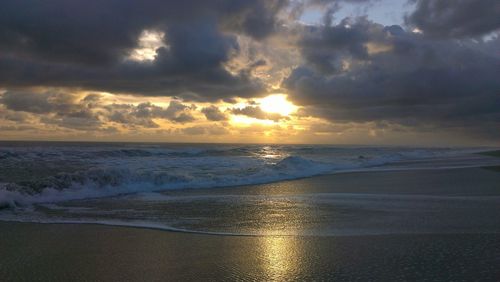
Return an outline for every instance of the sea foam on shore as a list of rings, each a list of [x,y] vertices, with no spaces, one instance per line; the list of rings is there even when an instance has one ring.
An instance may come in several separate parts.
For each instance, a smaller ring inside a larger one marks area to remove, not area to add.
[[[266,183],[324,174],[380,168],[383,164],[430,159],[452,159],[457,156],[466,157],[461,163],[456,161],[452,166],[481,166],[492,162],[489,158],[469,154],[480,149],[377,147],[329,146],[319,145],[224,145],[202,144],[192,145],[164,144],[78,143],[1,143],[0,148],[0,207],[26,206],[34,203],[53,202],[87,198],[104,197],[123,194],[189,188],[203,188],[222,187]]]

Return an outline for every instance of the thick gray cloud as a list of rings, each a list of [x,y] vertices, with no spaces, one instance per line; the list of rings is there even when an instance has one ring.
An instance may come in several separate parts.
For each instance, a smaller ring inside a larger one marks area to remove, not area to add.
[[[127,127],[134,128],[138,126],[149,128],[159,128],[159,125],[153,121],[150,117],[139,117],[133,114],[135,108],[131,105],[112,105],[105,108],[110,112],[107,116],[109,121],[122,124]]]
[[[213,105],[206,107],[201,110],[204,114],[207,120],[214,121],[222,121],[227,120],[227,116],[222,112],[221,112],[219,108]]]
[[[488,52],[491,44],[497,44],[497,39],[487,42],[444,40],[433,40],[422,35],[404,31],[400,26],[384,27],[361,18],[347,27],[344,22],[336,26],[322,26],[319,31],[306,29],[301,49],[306,63],[295,69],[282,85],[290,91],[290,97],[294,102],[306,106],[305,111],[310,115],[322,117],[338,122],[387,122],[411,127],[423,130],[457,130],[467,134],[494,137],[500,136],[500,81],[496,78],[500,72],[500,57],[498,53]],[[343,68],[327,65],[333,60],[346,63],[347,67]],[[369,52],[368,43],[381,46],[378,51]],[[322,60],[310,59],[315,52]],[[353,53],[351,46],[359,46]],[[310,44],[312,36],[315,44]],[[357,53],[364,48],[365,52]]]
[[[114,104],[103,106],[104,111],[100,113],[110,121],[119,123],[129,127],[142,126],[148,128],[157,128],[160,126],[154,122],[153,119],[164,119],[179,123],[191,122],[195,120],[191,112],[196,107],[186,105],[174,100],[170,102],[168,107],[164,108],[147,102],[139,104],[137,106],[129,104]]]
[[[195,120],[193,116],[188,112],[197,108],[193,105],[191,106],[185,105],[175,100],[170,102],[168,107],[164,108],[154,105],[148,102],[140,104],[132,108],[134,109],[133,115],[142,118],[161,118],[181,123],[193,121]]]
[[[13,91],[9,90],[0,96],[0,104],[7,110],[3,112],[0,107],[0,118],[12,121],[17,121],[21,122],[29,118],[25,115],[31,114],[39,119],[41,123],[80,130],[101,130],[104,125],[108,122],[118,123],[126,127],[133,128],[137,127],[154,128],[160,127],[152,119],[163,119],[178,123],[185,123],[195,121],[195,119],[192,112],[197,108],[193,105],[187,105],[175,100],[171,101],[166,108],[155,105],[149,102],[145,102],[137,105],[127,104],[103,104],[101,100],[101,96],[96,94],[90,94],[84,97],[71,93],[55,91],[35,92],[37,91]]]
[[[76,111],[75,110],[75,101],[76,97],[73,95],[69,95],[66,93],[51,91],[41,93],[37,93],[26,91],[6,91],[0,98],[0,103],[6,106],[6,108],[15,111],[19,111],[42,114],[45,113],[58,113],[62,114]]]
[[[43,124],[60,126],[61,127],[79,130],[99,130],[103,123],[99,114],[93,111],[95,99],[90,95],[84,99],[80,99],[79,96],[72,93],[61,92],[56,90],[42,92],[30,91],[18,91],[8,90],[0,96],[0,102],[7,110],[5,119],[20,122],[24,122],[30,119],[37,119]]]
[[[424,34],[409,32],[398,26],[385,26],[369,21],[367,17],[341,20],[338,25],[332,25],[332,17],[343,2],[377,5],[377,0],[189,0],[181,1],[149,0],[95,1],[73,0],[4,0],[0,5],[0,88],[11,89],[0,95],[0,115],[9,125],[36,117],[43,123],[81,130],[109,130],[104,127],[108,122],[131,128],[139,127],[158,128],[155,118],[180,123],[194,122],[193,107],[184,103],[188,101],[212,102],[221,100],[234,103],[237,97],[251,98],[266,94],[279,80],[268,76],[286,77],[281,86],[296,104],[303,107],[302,113],[346,124],[360,123],[381,124],[385,127],[411,128],[421,130],[457,130],[472,135],[494,137],[499,135],[500,83],[497,77],[500,72],[499,38],[491,35],[500,27],[498,0],[412,0],[416,7],[405,19],[408,29],[418,27]],[[147,96],[170,96],[174,98],[168,107],[160,107],[147,102],[138,105],[126,104],[104,104],[97,93],[85,97],[54,90],[31,91],[32,87],[39,89],[93,90]],[[155,59],[148,61],[133,61],[128,56],[142,44],[138,40],[143,31],[154,31],[164,35],[163,47],[157,47]],[[322,25],[308,26],[289,20],[311,5],[325,12]],[[278,121],[287,117],[264,112],[255,104],[245,108],[228,110],[233,114]],[[200,109],[209,121],[223,121],[227,117],[215,107]],[[212,132],[207,128],[186,128],[186,132],[203,134]],[[297,48],[302,56],[294,59]],[[479,38],[489,34],[487,42]],[[283,57],[276,63],[272,57]],[[282,13],[292,14],[288,19]]]
[[[0,57],[0,85],[31,86],[35,85],[79,87],[114,92],[127,92],[141,95],[168,96],[182,96],[192,100],[207,101],[236,96],[247,97],[256,95],[264,90],[263,84],[249,77],[247,73],[232,74],[223,68],[223,63],[229,60],[231,52],[238,50],[238,46],[233,36],[223,35],[217,31],[213,23],[201,23],[188,26],[174,26],[166,33],[174,40],[169,43],[169,48],[159,48],[156,60],[151,63],[144,63],[129,61],[122,62],[108,66],[91,66],[80,64],[65,64],[52,61],[40,61],[8,55]]]
[[[90,97],[80,100],[79,96],[71,93],[56,91],[35,92],[33,91],[16,91],[8,90],[0,96],[0,105],[4,106],[6,110],[4,114],[1,114],[2,111],[0,107],[0,116],[7,120],[23,123],[30,119],[38,118],[41,123],[79,130],[99,130],[103,124],[99,114],[92,111],[94,101]]]
[[[411,14],[407,16],[406,21],[408,24],[413,25],[424,31],[424,34],[439,37],[458,37],[482,35],[500,29],[500,2],[497,0],[411,0],[416,3],[416,8]]]
[[[8,0],[0,3],[0,86],[64,86],[118,92],[126,92],[142,95],[182,96],[192,100],[209,101],[239,96],[248,97],[264,92],[266,87],[247,73],[230,73],[222,66],[240,49],[233,33],[242,33],[260,40],[273,32],[278,24],[277,13],[288,4],[286,0],[230,1],[226,0],[208,1],[191,0],[183,1],[134,0],[116,1],[108,0],[91,3],[81,0],[62,1]],[[164,32],[168,47],[157,49],[157,58],[151,63],[124,61],[128,53],[138,46],[138,38],[143,30],[156,30]]]
[[[383,26],[374,24],[365,18],[358,18],[356,21],[346,18],[337,25],[333,26],[313,26],[306,29],[300,42],[302,53],[307,62],[323,73],[327,73],[331,74],[341,72],[343,68],[343,60],[351,57],[358,60],[366,60],[369,56],[366,44],[370,42],[380,44],[385,38],[386,34]]]
[[[158,28],[162,29],[177,25],[190,26],[195,23],[212,18],[222,28],[232,31],[239,31],[255,37],[265,37],[273,31],[277,22],[276,14],[288,3],[282,0],[259,0],[255,1],[237,0],[218,0],[212,1],[190,0],[181,1],[169,0],[124,0],[120,1],[106,0],[91,2],[83,0],[55,0],[49,1],[27,0],[6,0],[1,2],[0,17],[0,50],[12,53],[22,53],[44,59],[57,60],[64,62],[75,61],[90,64],[103,64],[119,61],[126,51],[137,46],[137,38],[144,29]]]
[[[68,128],[77,130],[92,131],[97,131],[101,130],[102,123],[97,116],[80,117],[66,116],[43,116],[40,120],[42,123],[50,125],[56,125],[64,128]]]

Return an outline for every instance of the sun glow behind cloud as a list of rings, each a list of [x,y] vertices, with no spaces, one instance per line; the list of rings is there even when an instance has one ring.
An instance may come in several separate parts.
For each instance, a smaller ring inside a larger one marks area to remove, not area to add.
[[[244,125],[258,124],[263,125],[274,125],[275,123],[274,121],[270,120],[265,120],[249,117],[241,115],[232,115],[231,117],[231,121],[233,125],[239,126]]]
[[[134,49],[130,54],[128,58],[132,60],[141,62],[142,61],[153,61],[157,56],[156,50],[161,47],[169,47],[165,43],[165,34],[162,32],[151,30],[144,30],[141,34],[138,39],[138,48]]]
[[[287,100],[287,95],[283,94],[273,94],[259,100],[260,108],[264,111],[270,113],[276,113],[280,114],[284,116],[288,116],[292,113],[296,111],[298,107],[293,104]]]
[[[487,143],[498,144],[499,114],[491,109],[498,102],[494,72],[498,58],[498,27],[494,11],[484,1],[476,0],[461,4],[445,4],[446,9],[395,0],[365,1],[299,1],[259,0],[236,4],[224,0],[218,6],[198,0],[188,5],[167,0],[145,5],[138,3],[121,7],[119,1],[105,1],[99,12],[114,18],[126,18],[127,24],[117,21],[93,21],[96,12],[72,1],[60,16],[44,22],[36,19],[51,18],[51,11],[60,9],[57,1],[26,0],[30,5],[5,7],[13,19],[0,28],[8,31],[0,59],[6,67],[0,73],[0,139],[93,139],[158,141],[340,143],[421,143],[424,139],[430,143]],[[194,13],[178,14],[192,4]],[[483,17],[478,21],[471,10],[480,11]],[[62,28],[58,34],[51,32],[54,25]],[[425,86],[424,95],[414,89]],[[430,13],[436,13],[436,19],[425,17]],[[142,12],[130,14],[131,8]],[[433,62],[429,68],[429,53]],[[33,18],[23,17],[28,12]]]

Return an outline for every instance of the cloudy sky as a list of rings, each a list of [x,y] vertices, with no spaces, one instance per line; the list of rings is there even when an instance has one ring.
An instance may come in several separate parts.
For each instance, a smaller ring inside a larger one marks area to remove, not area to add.
[[[500,2],[496,0],[175,0],[50,0],[3,0],[0,4],[0,139],[199,142],[313,143],[434,145],[500,145]]]

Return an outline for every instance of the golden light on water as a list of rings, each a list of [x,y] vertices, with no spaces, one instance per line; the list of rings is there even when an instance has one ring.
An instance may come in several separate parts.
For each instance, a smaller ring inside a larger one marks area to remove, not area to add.
[[[265,203],[261,203],[265,206],[266,213],[259,213],[261,220],[261,234],[267,235],[260,238],[260,251],[262,255],[262,267],[270,281],[294,281],[298,278],[297,274],[301,272],[304,265],[304,245],[294,236],[286,236],[292,234],[302,234],[302,231],[306,229],[304,225],[305,219],[312,216],[308,207],[304,205],[286,198],[277,200],[268,199]],[[266,152],[271,154],[274,152],[264,148]]]
[[[273,281],[286,281],[293,280],[293,276],[300,268],[299,262],[300,260],[301,250],[296,241],[290,237],[272,236],[267,236],[262,238],[263,263],[264,263],[263,267],[266,272],[268,277]]]
[[[260,106],[263,111],[270,113],[276,113],[285,116],[289,115],[297,110],[297,106],[287,100],[287,95],[283,94],[273,94],[259,100]]]

